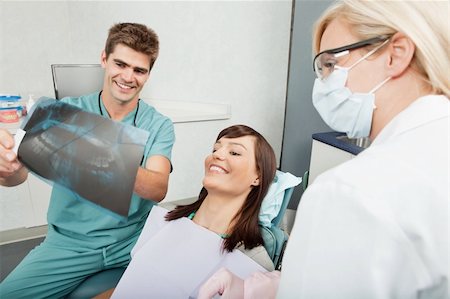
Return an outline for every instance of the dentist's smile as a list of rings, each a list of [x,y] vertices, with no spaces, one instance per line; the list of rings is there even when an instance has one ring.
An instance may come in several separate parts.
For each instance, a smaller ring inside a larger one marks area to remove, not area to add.
[[[127,85],[126,84],[120,83],[116,81],[114,81],[119,88],[122,89],[129,90],[135,87]]]

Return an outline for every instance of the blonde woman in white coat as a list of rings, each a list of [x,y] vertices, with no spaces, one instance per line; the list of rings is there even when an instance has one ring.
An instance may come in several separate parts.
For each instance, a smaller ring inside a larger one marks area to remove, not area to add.
[[[204,286],[205,299],[216,290],[226,295],[238,286],[247,299],[265,293],[280,298],[383,298],[450,298],[448,283],[449,262],[448,258],[449,169],[450,104],[449,5],[448,1],[369,1],[347,0],[334,3],[317,22],[314,35],[314,66],[317,77],[312,96],[314,105],[326,123],[337,131],[346,132],[349,137],[370,137],[372,145],[355,158],[319,176],[303,195],[298,208],[295,222],[285,254],[279,287],[273,275],[240,283],[238,279],[224,270]]]

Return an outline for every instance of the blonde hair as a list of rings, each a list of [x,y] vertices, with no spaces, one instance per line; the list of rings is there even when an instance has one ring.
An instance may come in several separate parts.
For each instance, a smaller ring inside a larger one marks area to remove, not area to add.
[[[392,35],[398,32],[402,32],[415,44],[416,50],[410,66],[417,71],[432,88],[434,93],[443,94],[450,98],[450,59],[449,22],[448,13],[450,4],[446,1],[407,1],[403,0],[387,1],[341,0],[330,6],[315,24],[313,40],[313,49],[315,53],[319,52],[321,38],[326,28],[334,19],[339,18],[348,23],[353,33],[362,40],[382,35]]]

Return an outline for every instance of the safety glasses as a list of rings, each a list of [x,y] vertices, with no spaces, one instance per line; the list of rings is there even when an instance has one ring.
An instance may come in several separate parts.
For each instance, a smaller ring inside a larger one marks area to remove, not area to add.
[[[383,43],[369,52],[356,62],[352,66],[366,58],[372,54],[381,47],[388,42],[390,36],[384,35],[361,41],[345,46],[333,49],[326,50],[321,52],[316,55],[313,61],[313,69],[319,79],[323,80],[327,78],[334,70],[339,58],[349,54],[351,50],[353,50],[361,48],[381,42]]]

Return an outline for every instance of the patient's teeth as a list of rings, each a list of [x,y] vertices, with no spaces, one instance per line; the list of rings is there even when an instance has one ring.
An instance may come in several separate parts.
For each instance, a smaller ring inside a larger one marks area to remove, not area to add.
[[[211,171],[215,171],[221,173],[225,173],[225,170],[220,167],[214,165],[213,164],[210,168]]]

